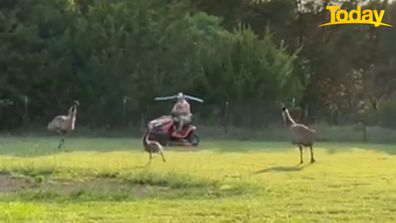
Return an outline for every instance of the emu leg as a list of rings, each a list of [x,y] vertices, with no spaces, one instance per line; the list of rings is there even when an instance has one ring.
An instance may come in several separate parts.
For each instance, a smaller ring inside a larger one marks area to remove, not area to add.
[[[162,151],[159,151],[160,156],[161,155],[163,162],[167,162],[166,161],[165,159]]]
[[[300,158],[300,164],[303,164],[303,149],[301,145],[299,144]]]
[[[152,160],[152,154],[153,153],[149,152],[149,160],[147,164],[145,165],[150,165]]]
[[[313,148],[311,144],[310,146],[311,159],[311,163],[312,163],[316,162],[314,158]]]
[[[59,149],[61,149],[64,144],[64,138],[62,137],[59,143],[58,148]]]

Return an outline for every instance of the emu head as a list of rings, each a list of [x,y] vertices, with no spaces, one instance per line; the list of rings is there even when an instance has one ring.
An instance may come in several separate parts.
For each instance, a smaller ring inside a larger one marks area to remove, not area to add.
[[[80,104],[79,101],[75,100],[74,99],[73,105],[70,107],[69,112],[70,114],[74,113],[75,114],[77,110],[77,106],[81,105]]]

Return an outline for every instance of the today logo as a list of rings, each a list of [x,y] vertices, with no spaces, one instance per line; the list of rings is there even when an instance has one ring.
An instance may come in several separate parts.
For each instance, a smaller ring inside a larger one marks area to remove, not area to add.
[[[347,10],[340,9],[340,6],[326,6],[326,8],[330,13],[330,22],[319,25],[321,26],[339,25],[344,24],[362,24],[373,25],[376,27],[382,26],[393,27],[389,24],[382,23],[382,21],[386,10],[373,10],[369,9],[361,10],[361,6],[357,6],[357,9],[352,10],[348,12]]]

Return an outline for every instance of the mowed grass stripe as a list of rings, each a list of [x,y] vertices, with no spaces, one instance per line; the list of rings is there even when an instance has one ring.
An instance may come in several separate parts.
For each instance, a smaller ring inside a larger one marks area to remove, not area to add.
[[[1,139],[0,158],[0,168],[3,173],[34,180],[40,177],[57,180],[77,180],[83,183],[93,179],[110,179],[128,183],[125,190],[115,190],[95,191],[83,185],[79,194],[62,194],[57,197],[42,198],[33,196],[27,199],[25,194],[0,198],[0,221],[25,222],[51,222],[55,221],[70,222],[240,222],[394,222],[396,206],[396,159],[392,145],[318,143],[315,150],[318,163],[297,165],[299,157],[298,151],[291,143],[273,142],[245,142],[213,141],[204,142],[198,151],[185,151],[173,148],[165,152],[168,163],[163,163],[159,156],[154,158],[151,166],[145,166],[149,157],[142,150],[139,139],[117,139],[73,138],[66,141],[67,152],[55,151],[56,138],[34,138],[21,140],[17,137]],[[136,196],[135,192],[143,185],[150,187],[149,195]],[[308,150],[304,159],[309,162]],[[122,184],[115,184],[114,188],[121,188]]]

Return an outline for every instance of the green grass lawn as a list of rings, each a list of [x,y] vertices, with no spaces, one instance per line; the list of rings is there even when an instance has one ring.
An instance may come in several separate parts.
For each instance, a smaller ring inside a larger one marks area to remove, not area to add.
[[[148,155],[142,151],[140,140],[121,138],[71,138],[66,140],[66,151],[56,151],[57,138],[0,137],[0,222],[184,222],[396,222],[396,145],[318,143],[315,149],[317,163],[298,165],[299,157],[298,151],[291,143],[273,142],[221,141],[204,141],[197,151],[172,148],[164,152],[167,162],[163,163],[160,156],[155,156],[151,164],[147,167]],[[309,153],[306,149],[305,161],[309,161]]]

